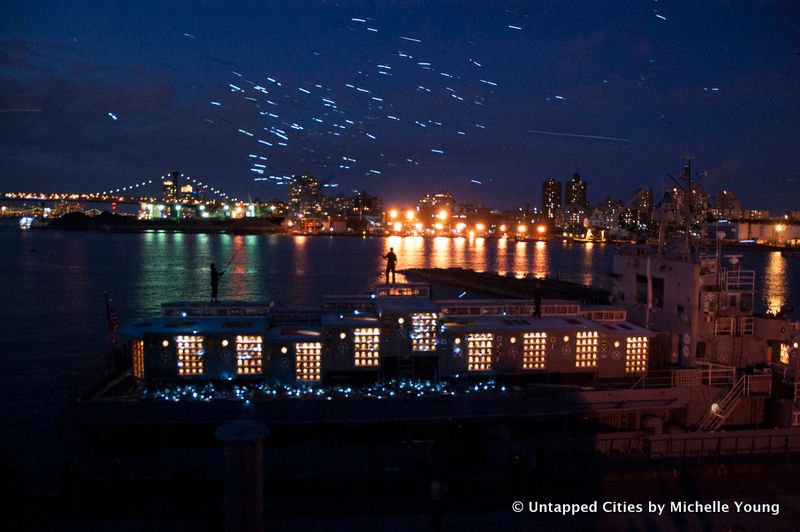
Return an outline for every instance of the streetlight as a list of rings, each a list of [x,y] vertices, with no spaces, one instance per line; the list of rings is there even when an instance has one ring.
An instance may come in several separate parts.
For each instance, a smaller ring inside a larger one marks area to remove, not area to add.
[[[780,244],[781,240],[782,233],[785,229],[785,226],[781,224],[776,224],[775,228],[776,234],[777,232],[776,242]]]
[[[392,220],[396,219],[398,215],[398,211],[393,209],[389,213]]]
[[[415,217],[415,212],[412,210],[408,210],[406,213],[406,219],[410,221],[414,219]]]

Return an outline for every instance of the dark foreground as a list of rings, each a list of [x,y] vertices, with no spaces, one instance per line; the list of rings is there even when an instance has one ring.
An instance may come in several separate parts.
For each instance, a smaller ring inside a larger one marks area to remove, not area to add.
[[[601,464],[541,464],[527,471],[512,467],[503,477],[491,479],[463,479],[457,470],[435,473],[448,485],[449,491],[444,509],[443,530],[515,530],[521,528],[543,530],[676,530],[795,530],[800,514],[800,485],[795,481],[800,465],[791,457],[773,457],[769,460],[723,466],[685,463],[686,467],[649,472],[610,470]],[[24,480],[5,474],[3,480],[8,508],[5,513],[4,530],[219,530],[223,521],[223,482],[177,475],[165,480],[128,480],[116,477],[112,467],[105,479],[79,480],[66,474],[58,496],[27,498],[19,490]],[[356,478],[323,481],[312,478],[297,480],[265,479],[265,528],[272,530],[431,530],[430,476],[392,479],[388,471],[382,481],[361,481]],[[566,503],[616,503],[617,512],[581,513],[574,516],[511,511],[514,501]],[[729,503],[730,512],[670,512],[669,504],[676,501]],[[772,505],[772,512],[750,513],[736,512],[734,501]],[[649,502],[668,505],[662,516],[647,511]],[[620,511],[630,504],[642,504],[643,511]]]

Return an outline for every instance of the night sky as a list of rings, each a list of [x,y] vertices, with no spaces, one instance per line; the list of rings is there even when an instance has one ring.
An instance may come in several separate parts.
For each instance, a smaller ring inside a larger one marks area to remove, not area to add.
[[[503,208],[540,204],[541,181],[551,175],[564,181],[576,170],[588,181],[590,199],[627,198],[636,187],[651,186],[657,198],[680,170],[681,156],[690,155],[708,193],[732,188],[749,208],[767,208],[775,214],[800,207],[798,167],[800,148],[800,9],[795,2],[447,2],[281,2],[40,3],[27,0],[0,6],[0,190],[102,192],[179,170],[239,197],[286,197],[285,176],[307,170],[326,184],[328,193],[364,190],[382,196],[386,204],[412,203],[421,193],[449,189],[459,202],[480,202]]]

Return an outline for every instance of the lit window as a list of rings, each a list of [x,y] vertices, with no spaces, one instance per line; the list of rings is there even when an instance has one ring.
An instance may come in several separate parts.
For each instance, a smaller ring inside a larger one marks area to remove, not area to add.
[[[547,342],[547,333],[543,332],[537,332],[533,333],[523,333],[523,370],[545,370]]]
[[[353,340],[354,354],[354,362],[355,366],[360,368],[367,367],[375,367],[379,366],[380,360],[380,355],[379,351],[380,345],[380,330],[377,328],[358,328],[354,330]]]
[[[185,335],[183,336],[177,336],[174,338],[177,347],[178,365],[178,375],[202,375],[204,372],[203,366],[204,344],[204,336]]]
[[[134,340],[131,347],[132,361],[132,368],[134,377],[142,379],[144,376],[144,340]]]
[[[237,370],[237,375],[260,375],[262,372],[262,336],[243,336],[241,335],[236,337],[236,348]]]
[[[598,333],[595,331],[584,331],[576,333],[576,368],[597,368],[598,339]]]
[[[420,313],[418,314],[412,314],[412,351],[419,352],[431,351],[435,350],[437,337],[436,333],[437,321],[437,313]]]
[[[780,345],[780,363],[785,364],[789,364],[789,348],[788,344],[782,343]]]
[[[648,346],[648,337],[628,337],[626,340],[626,362],[625,367],[626,373],[645,373],[647,368]]]
[[[492,358],[494,338],[494,333],[476,333],[467,335],[468,371],[477,372],[490,371],[492,368]]]
[[[322,344],[319,342],[301,342],[295,344],[295,377],[297,381],[316,382],[320,381],[321,373],[321,354]]]

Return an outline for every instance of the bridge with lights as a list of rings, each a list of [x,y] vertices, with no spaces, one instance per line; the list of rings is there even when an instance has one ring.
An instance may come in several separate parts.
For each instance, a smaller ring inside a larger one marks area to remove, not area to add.
[[[86,193],[78,192],[0,192],[0,201],[73,202],[119,204],[147,204],[151,203],[220,206],[232,203],[239,203],[239,199],[229,195],[218,188],[187,175],[174,172],[169,174],[120,187],[97,192]],[[158,196],[155,192],[155,188],[159,189]],[[185,183],[181,187],[180,180]]]

